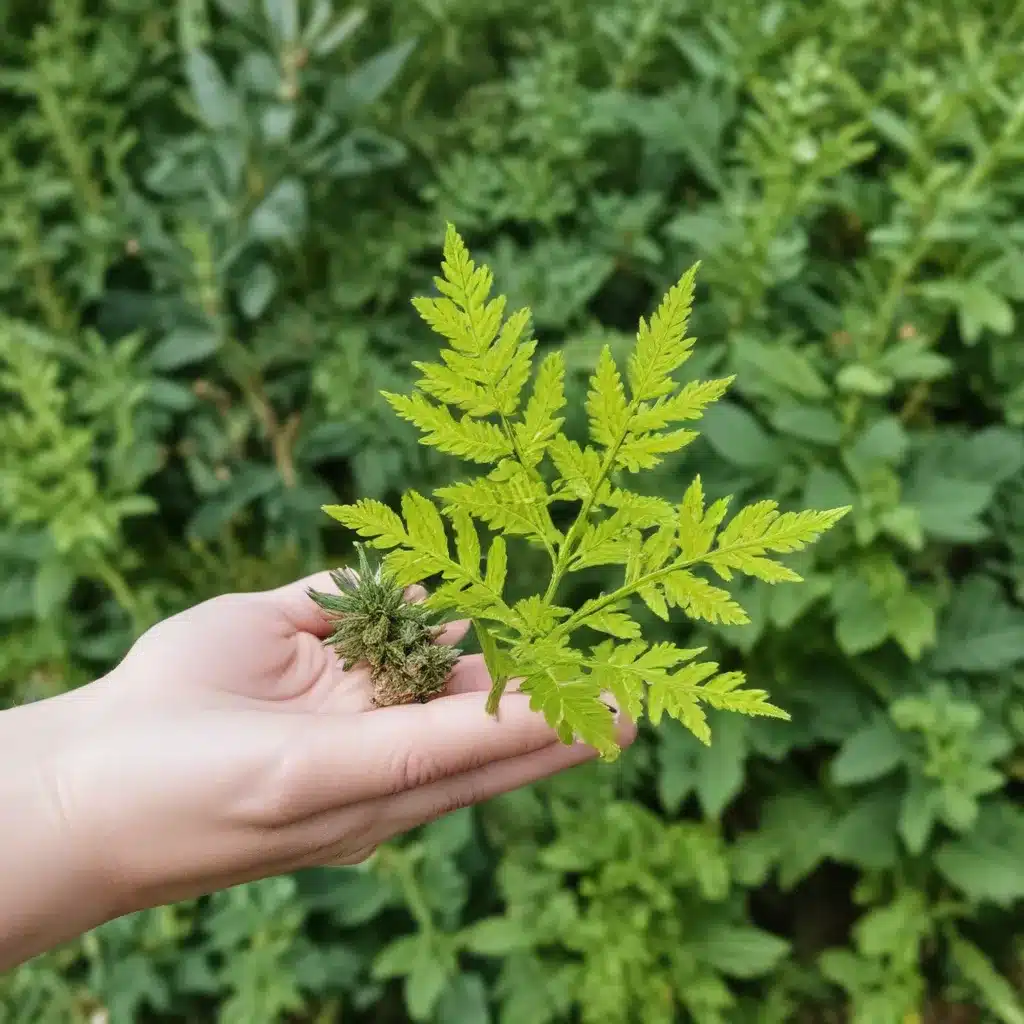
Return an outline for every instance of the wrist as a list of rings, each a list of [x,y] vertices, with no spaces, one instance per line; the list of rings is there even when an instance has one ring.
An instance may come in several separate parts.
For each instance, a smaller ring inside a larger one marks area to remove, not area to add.
[[[111,879],[105,875],[101,855],[91,837],[83,833],[83,824],[68,816],[65,798],[69,754],[88,737],[94,718],[94,695],[87,687],[80,691],[0,712],[0,818],[5,836],[0,848],[0,972],[66,942],[118,915],[119,898]]]

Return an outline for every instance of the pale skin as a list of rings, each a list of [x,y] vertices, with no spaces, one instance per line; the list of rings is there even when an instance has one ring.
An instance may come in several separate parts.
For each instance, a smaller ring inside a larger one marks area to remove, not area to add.
[[[250,881],[313,866],[355,864],[367,858],[378,845],[425,822],[550,776],[597,757],[589,746],[565,746],[513,685],[502,698],[497,719],[484,712],[490,678],[479,656],[461,658],[444,693],[427,704],[374,709],[368,675],[359,666],[346,672],[322,641],[331,628],[306,589],[334,590],[327,572],[270,591],[222,596],[164,621],[142,636],[113,672],[63,696],[0,712],[0,804],[4,837],[0,845],[0,970],[6,970],[113,918]],[[468,624],[454,623],[439,642],[458,643]],[[619,743],[629,745],[636,728],[620,715]],[[411,588],[408,599],[422,599],[423,589]]]

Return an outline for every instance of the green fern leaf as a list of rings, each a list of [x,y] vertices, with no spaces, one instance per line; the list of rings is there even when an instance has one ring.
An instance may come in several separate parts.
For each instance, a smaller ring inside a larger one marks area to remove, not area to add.
[[[540,595],[532,595],[517,602],[512,608],[519,627],[524,635],[530,636],[547,633],[554,628],[557,623],[567,618],[571,613],[571,609],[550,605],[544,602]]]
[[[475,355],[481,354],[493,343],[499,331],[506,301],[503,297],[488,301],[494,277],[488,267],[476,267],[463,241],[452,224],[447,224],[441,278],[435,278],[434,284],[445,298],[437,299],[420,298],[413,300],[414,306],[426,322],[436,331],[448,339],[456,350]]]
[[[605,504],[618,511],[620,523],[626,523],[641,530],[673,523],[677,516],[677,510],[671,503],[661,498],[636,494],[624,489],[616,488],[608,494]]]
[[[446,407],[433,405],[421,394],[407,396],[382,391],[383,396],[402,418],[412,423],[425,434],[420,442],[443,451],[478,463],[495,463],[513,454],[513,448],[509,440],[496,425],[468,417],[456,420]]]
[[[723,579],[729,582],[733,577],[733,569],[773,585],[783,582],[802,582],[803,578],[791,569],[775,560],[751,554],[746,551],[736,550],[721,554],[713,553],[703,560]]]
[[[714,540],[716,531],[726,514],[730,502],[729,498],[719,499],[706,511],[701,478],[698,474],[694,479],[685,494],[678,511],[679,533],[679,546],[683,558],[691,562],[706,554],[710,549]]]
[[[773,501],[760,501],[739,511],[718,536],[715,550],[706,554],[703,560],[724,579],[730,579],[733,569],[772,583],[785,581],[800,582],[799,576],[773,560],[763,557],[766,552],[788,553],[801,550],[838,522],[849,510],[844,508],[829,510],[779,514],[777,503]]]
[[[572,743],[576,738],[596,749],[607,759],[613,759],[619,752],[616,742],[614,719],[608,708],[600,699],[600,690],[590,681],[559,681],[550,671],[527,676],[521,687],[522,691],[530,695],[532,708],[541,712],[550,726],[554,729],[563,743]]]
[[[607,565],[626,565],[639,554],[642,542],[641,535],[634,529],[622,528],[597,543],[585,534],[579,549],[568,566],[568,571],[577,572],[584,569]],[[612,520],[607,520],[596,527],[603,527]],[[601,530],[600,533],[608,533],[608,530]]]
[[[600,455],[591,447],[582,448],[576,441],[568,439],[564,434],[558,434],[553,440],[549,448],[549,454],[559,474],[562,486],[556,493],[560,496],[575,498],[584,501],[591,502],[610,492],[611,488],[607,483],[602,481],[602,465]]]
[[[412,365],[421,372],[417,385],[421,390],[442,402],[458,407],[472,417],[482,417],[498,412],[498,407],[493,395],[487,388],[476,382],[465,372],[458,372],[450,366],[416,361]]]
[[[664,591],[669,604],[679,606],[691,616],[713,623],[736,625],[747,624],[750,620],[743,608],[731,598],[728,592],[685,570],[679,570],[666,576],[663,582]]]
[[[649,692],[648,715],[655,725],[665,712],[678,720],[706,745],[710,745],[711,737],[702,703],[715,709],[755,716],[762,716],[790,720],[787,713],[769,703],[765,692],[757,689],[741,689],[745,676],[741,671],[717,674],[718,666],[715,662],[690,664],[676,673],[662,677],[652,684]]]
[[[479,359],[485,382],[497,397],[498,410],[505,416],[511,416],[516,412],[522,391],[530,377],[532,366],[532,358],[537,344],[535,340],[521,341],[522,335],[528,325],[530,314],[525,308],[513,314],[506,322],[495,345]]]
[[[653,433],[638,437],[631,436],[620,445],[616,453],[615,465],[632,473],[657,467],[663,460],[664,455],[678,451],[691,443],[699,436],[697,432],[685,429],[681,429],[665,434]]]
[[[540,481],[512,465],[508,469],[505,479],[483,478],[438,488],[435,493],[444,504],[446,512],[460,509],[493,529],[511,535],[534,537],[549,543],[555,543],[561,535],[552,522],[548,507],[549,497]]]
[[[649,647],[641,639],[618,644],[607,640],[593,649],[588,664],[594,679],[601,689],[611,692],[619,702],[623,710],[633,719],[640,719],[648,687],[668,678],[669,671],[701,654],[705,648],[681,649],[670,643],[659,643]]]
[[[401,498],[402,516],[375,500],[327,507],[328,513],[387,553],[386,566],[403,584],[440,576],[426,603],[471,617],[494,683],[486,705],[493,714],[512,671],[524,678],[523,688],[565,742],[588,741],[610,758],[616,752],[614,722],[600,696],[611,691],[631,718],[639,716],[646,701],[652,721],[670,713],[707,743],[706,708],[785,718],[761,690],[744,688],[741,673],[719,673],[717,664],[692,662],[699,652],[645,643],[630,604],[643,605],[667,621],[672,607],[695,619],[726,626],[748,623],[746,612],[729,594],[692,571],[702,563],[727,582],[736,572],[775,584],[800,578],[772,556],[801,550],[838,522],[848,509],[780,513],[776,501],[758,501],[726,520],[730,498],[720,498],[707,506],[700,477],[694,479],[678,505],[619,486],[619,475],[652,469],[698,436],[682,424],[698,420],[730,387],[731,377],[679,385],[673,376],[690,355],[695,341],[687,336],[697,267],[693,267],[669,290],[648,322],[641,320],[624,379],[608,345],[603,348],[589,382],[585,406],[590,444],[582,444],[563,433],[566,365],[560,352],[550,352],[534,367],[537,341],[529,335],[530,310],[506,311],[506,298],[493,295],[490,268],[476,265],[455,228],[448,225],[436,297],[413,299],[421,318],[446,341],[436,362],[416,362],[420,376],[411,395],[383,394],[397,414],[421,430],[421,443],[490,468],[426,496],[411,490]],[[518,537],[544,547],[552,562],[546,589],[507,606],[503,596],[509,570],[508,541]],[[622,584],[572,610],[558,603],[558,590],[567,575],[599,565],[621,566]],[[611,637],[586,656],[572,644],[575,632],[586,627]],[[578,503],[576,517],[564,532],[554,525],[552,505]],[[494,532],[485,559],[478,523]]]
[[[553,352],[546,356],[540,365],[531,397],[526,407],[522,423],[516,425],[516,438],[525,465],[531,468],[539,463],[564,422],[558,414],[565,404],[564,383],[565,367],[562,352]]]
[[[459,562],[465,571],[471,576],[478,577],[480,572],[481,550],[478,533],[470,515],[463,509],[457,507],[446,511],[454,526],[456,537],[456,546]]]
[[[743,688],[746,678],[745,673],[738,671],[717,674],[701,688],[701,698],[710,706],[717,710],[728,711],[753,716],[771,717],[788,721],[791,716],[769,702],[767,692],[761,689]]]
[[[777,502],[769,500],[754,503],[737,513],[719,535],[717,544],[720,549],[740,546],[762,549],[754,553],[765,551],[785,553],[801,550],[838,522],[849,510],[844,508],[821,511],[794,512],[779,514]]]
[[[449,560],[449,545],[443,521],[434,503],[414,490],[410,490],[402,497],[402,508],[409,540],[412,545],[445,561]]]
[[[630,411],[625,395],[622,379],[609,346],[605,345],[602,349],[594,372],[591,378],[586,407],[589,417],[591,436],[595,443],[607,449],[613,449],[620,443],[629,423]]]
[[[642,406],[630,421],[630,431],[637,434],[664,429],[675,423],[700,419],[708,406],[722,397],[735,378],[731,376],[727,378],[689,383],[676,394],[661,398],[649,407]]]
[[[348,505],[331,505],[323,506],[323,511],[362,537],[373,541],[373,546],[380,548],[395,547],[405,542],[407,538],[406,529],[400,517],[390,508],[381,502],[370,499],[362,499],[354,504]]]
[[[385,569],[394,576],[396,581],[403,586],[408,586],[419,582],[443,571],[448,568],[448,561],[429,552],[416,549],[398,548],[389,552],[384,561]]]
[[[663,525],[650,536],[644,544],[641,554],[641,571],[645,574],[649,574],[661,569],[667,564],[676,547],[677,532],[674,525]]]
[[[485,582],[490,589],[497,593],[503,593],[506,581],[508,564],[506,543],[500,535],[492,540],[487,559]]]
[[[669,621],[669,607],[663,592],[657,585],[649,584],[641,587],[636,591],[638,595],[651,612],[664,621]]]
[[[670,376],[689,356],[695,340],[685,337],[693,301],[696,274],[700,265],[695,263],[667,293],[648,324],[641,318],[636,345],[627,365],[632,398],[637,401],[649,401],[671,393],[675,386]]]
[[[641,628],[632,618],[619,608],[603,608],[591,614],[585,614],[586,604],[581,610],[581,618],[579,624],[621,639],[632,640],[641,638]]]

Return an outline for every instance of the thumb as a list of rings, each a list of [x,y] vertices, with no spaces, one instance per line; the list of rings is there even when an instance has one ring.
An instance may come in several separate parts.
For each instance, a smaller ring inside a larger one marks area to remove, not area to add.
[[[334,578],[334,572],[350,573],[358,579],[353,569],[348,568],[341,570],[324,570],[263,593],[286,617],[296,630],[310,633],[322,639],[330,635],[334,628],[330,617],[309,595],[310,590],[331,594],[339,594],[339,589]],[[428,592],[421,586],[406,587],[405,599],[412,602],[423,600]]]

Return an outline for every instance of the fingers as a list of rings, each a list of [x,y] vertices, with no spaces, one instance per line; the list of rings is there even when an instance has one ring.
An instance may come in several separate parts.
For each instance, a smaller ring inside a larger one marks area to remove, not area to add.
[[[298,820],[338,806],[394,795],[419,788],[552,745],[558,739],[541,714],[530,710],[527,696],[510,692],[503,698],[497,719],[485,711],[486,693],[481,690],[442,696],[428,703],[382,708],[358,716],[303,715],[289,734],[269,780],[271,814],[280,820]]]
[[[467,633],[471,624],[469,620],[457,620],[446,624],[444,630],[437,639],[437,643],[442,645],[455,646],[463,640]]]
[[[381,802],[379,822],[373,838],[377,844],[455,811],[485,802],[498,796],[535,783],[596,758],[598,753],[592,748],[583,744],[566,745],[557,742],[544,748],[501,761],[489,763],[478,768],[429,785],[388,798]]]
[[[325,611],[309,597],[308,590],[314,590],[324,593],[335,594],[339,592],[329,571],[322,571],[263,593],[272,600],[296,631],[308,632],[322,639],[328,637],[333,631],[333,626]]]
[[[566,745],[555,743],[544,748],[483,766],[419,788],[357,806],[337,809],[299,824],[297,828],[306,847],[301,866],[354,864],[365,858],[380,844],[449,813],[484,802],[509,792],[538,782],[596,758],[598,752],[583,744]],[[618,741],[625,748],[635,740],[636,730],[631,722],[623,721],[618,728]]]

